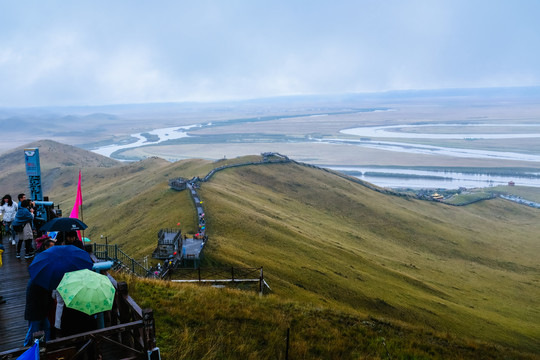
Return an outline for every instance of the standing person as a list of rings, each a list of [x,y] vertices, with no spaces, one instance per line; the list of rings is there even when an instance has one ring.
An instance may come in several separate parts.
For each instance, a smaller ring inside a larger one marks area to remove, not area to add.
[[[68,307],[64,304],[61,316],[61,330],[62,336],[69,336],[84,332],[95,330],[97,327],[97,323],[95,317],[74,309]]]
[[[51,327],[51,336],[54,338],[59,338],[64,336],[61,330],[61,321],[63,310],[65,304],[63,299],[60,295],[56,289],[52,291],[52,299],[56,301],[55,309],[55,313],[53,325],[55,325]]]
[[[12,201],[12,197],[8,194],[7,194],[2,198],[2,202],[0,206],[0,211],[3,215],[3,223],[5,227],[6,233],[9,236],[8,241],[11,241],[12,245],[15,245],[15,234],[12,228],[12,223],[18,210],[18,204]]]
[[[17,230],[18,235],[18,239],[16,257],[20,259],[20,251],[22,246],[23,240],[25,243],[25,258],[30,258],[34,256],[32,244],[33,238],[33,228],[34,230],[33,221],[34,217],[32,208],[30,200],[25,199],[21,203],[21,205],[18,210],[12,223],[13,228]]]
[[[41,331],[45,331],[45,341],[50,341],[50,323],[47,316],[48,315],[48,311],[52,301],[52,296],[50,291],[29,281],[26,293],[25,318],[28,322],[28,331],[25,338],[24,345],[25,346],[31,345],[32,337],[35,332]]]
[[[36,238],[36,247],[37,248],[36,252],[39,253],[44,251],[55,245],[55,240],[51,239],[52,238],[46,237],[38,246]]]
[[[84,250],[84,246],[82,242],[78,237],[77,232],[72,230],[73,231],[68,231],[64,233],[65,239],[65,241],[63,245],[72,245]]]
[[[20,207],[23,200],[26,200],[26,195],[24,193],[20,193],[18,196],[18,202],[19,200],[18,206]]]

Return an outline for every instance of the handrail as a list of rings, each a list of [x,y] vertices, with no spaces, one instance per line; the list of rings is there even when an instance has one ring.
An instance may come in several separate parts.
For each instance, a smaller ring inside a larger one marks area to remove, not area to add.
[[[149,269],[145,268],[144,266],[128,255],[116,244],[108,245],[110,244],[101,244],[93,243],[92,248],[93,252],[97,258],[97,259],[106,261],[111,260],[115,262],[119,266],[123,269],[128,271],[138,276],[146,277],[150,274]]]
[[[183,268],[171,267],[167,269],[167,276],[171,282],[188,283],[231,283],[254,282],[258,282],[258,292],[262,295],[266,286],[270,290],[271,290],[264,278],[263,268],[237,268],[233,267],[225,268]],[[174,279],[175,275],[178,275],[182,277],[181,279]]]
[[[147,359],[150,353],[159,354],[159,350],[156,346],[153,313],[151,309],[141,309],[137,303],[128,295],[128,288],[126,282],[118,282],[108,273],[107,275],[116,290],[115,299],[112,310],[108,311],[108,315],[104,316],[108,320],[109,326],[103,328],[40,343],[40,354],[46,358],[48,354],[55,354],[59,351],[69,353],[68,355],[61,355],[68,359],[78,358],[82,353],[89,351],[102,355],[104,359],[111,358],[118,359],[118,352],[122,352],[122,356],[126,356],[126,351],[137,359]],[[0,360],[14,359],[24,352],[30,347],[22,347],[0,352]],[[109,351],[102,351],[101,344],[108,344]],[[113,355],[109,350],[118,351]],[[95,255],[91,255],[95,260]]]

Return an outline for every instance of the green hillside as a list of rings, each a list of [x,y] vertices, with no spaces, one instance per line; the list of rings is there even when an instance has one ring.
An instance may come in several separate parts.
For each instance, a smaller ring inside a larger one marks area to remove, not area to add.
[[[450,333],[440,333],[433,330],[360,315],[356,312],[344,311],[328,306],[315,306],[309,303],[292,301],[277,295],[258,296],[255,292],[213,288],[186,284],[180,285],[165,281],[132,279],[118,274],[114,276],[130,282],[130,292],[143,307],[153,307],[157,330],[157,341],[163,359],[285,359],[287,329],[290,329],[288,359],[333,359],[337,360],[358,359],[536,359],[536,356],[490,343],[480,342],[462,338]]]
[[[26,176],[24,149],[38,147],[40,154],[40,163],[42,171],[42,184],[44,195],[48,195],[52,189],[57,189],[60,182],[64,183],[63,172],[67,169],[107,168],[122,165],[118,161],[72,146],[60,143],[50,140],[41,140],[24,145],[4,153],[0,155],[0,167],[1,171],[0,180],[0,188],[2,192],[2,196],[7,193],[15,196],[19,193],[24,192],[28,192],[28,180]],[[68,186],[69,182],[64,185]]]
[[[232,169],[218,173],[212,181],[202,186],[200,193],[206,204],[210,239],[207,256],[217,262],[264,266],[267,277],[276,293],[286,297],[317,304],[358,311],[362,313],[424,326],[430,329],[464,335],[539,352],[540,321],[539,290],[540,272],[538,257],[540,246],[536,235],[540,229],[540,211],[498,200],[484,202],[461,208],[379,194],[360,185],[319,170],[288,164]]]
[[[264,344],[278,344],[285,328],[298,325],[301,333],[295,332],[298,358],[332,358],[324,355],[336,351],[338,358],[387,358],[381,338],[385,337],[393,358],[528,358],[524,353],[540,354],[540,272],[538,235],[540,228],[540,211],[499,199],[458,207],[383,194],[329,172],[293,163],[232,168],[219,172],[199,190],[206,210],[209,240],[205,249],[205,265],[262,266],[273,293],[266,299],[253,298],[250,294],[129,279],[137,301],[155,308],[160,344],[171,358],[231,358],[220,354],[221,345],[233,353],[230,337],[244,346],[243,354],[255,353],[250,358],[283,358],[282,354],[263,352]],[[83,168],[84,221],[90,225],[85,235],[97,241],[102,234],[138,259],[150,254],[155,247],[159,229],[179,226],[186,232],[196,228],[195,209],[188,193],[170,190],[166,180],[175,177],[205,176],[212,168],[247,159],[224,160],[214,163],[197,159],[171,163],[155,158],[106,168],[93,165]],[[54,170],[48,195],[67,212],[72,209],[79,167],[65,166]],[[242,329],[273,329],[266,336],[263,330],[250,333],[246,342]],[[364,321],[388,325],[383,328],[361,325]],[[174,348],[196,342],[183,353]],[[228,315],[222,309],[246,307]],[[203,304],[210,310],[206,312],[197,307]],[[445,347],[456,350],[445,354]]]

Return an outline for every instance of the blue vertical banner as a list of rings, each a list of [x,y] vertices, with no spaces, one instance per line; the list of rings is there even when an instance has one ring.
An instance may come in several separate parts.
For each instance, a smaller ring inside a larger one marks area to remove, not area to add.
[[[29,149],[24,149],[26,169],[26,171],[29,181],[29,187],[31,195],[30,199],[34,201],[43,201],[43,194],[41,184],[41,175],[39,153],[39,148],[27,148]]]

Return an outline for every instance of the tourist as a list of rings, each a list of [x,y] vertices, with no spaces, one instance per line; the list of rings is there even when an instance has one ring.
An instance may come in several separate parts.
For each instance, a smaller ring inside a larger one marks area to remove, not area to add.
[[[56,301],[54,316],[54,325],[51,330],[51,338],[59,338],[64,336],[61,331],[61,320],[65,304],[59,292],[56,289],[52,291],[52,298]]]
[[[64,233],[65,239],[65,241],[63,245],[72,245],[84,250],[84,246],[82,242],[78,237],[78,235],[76,231],[69,231]]]
[[[12,223],[18,210],[18,204],[12,201],[12,197],[7,193],[3,198],[0,207],[0,211],[3,215],[3,223],[5,227],[6,235],[9,235],[8,241],[11,241],[12,245],[16,244],[15,238],[15,234],[12,228]]]
[[[69,336],[77,334],[94,330],[97,328],[97,323],[95,317],[74,309],[68,307],[64,304],[61,316],[61,332],[62,336]]]
[[[25,258],[30,258],[34,256],[34,250],[33,252],[32,242],[34,237],[33,233],[34,229],[33,222],[34,216],[33,212],[34,210],[31,206],[31,201],[26,199],[21,202],[21,205],[18,210],[12,223],[13,228],[17,231],[18,239],[16,257],[20,259],[20,252],[23,242],[25,242]]]
[[[28,346],[32,344],[33,340],[33,333],[40,331],[44,331],[45,335],[45,341],[50,341],[50,324],[47,316],[52,299],[50,291],[29,281],[26,293],[26,302],[24,318],[28,321],[28,331],[25,338],[24,346]]]
[[[20,207],[22,203],[22,201],[26,200],[26,195],[24,193],[20,193],[18,196],[18,206]]]
[[[47,237],[40,242],[38,246],[37,239],[36,240],[37,253],[42,252],[46,250],[55,245],[55,240],[52,239],[47,236]]]

